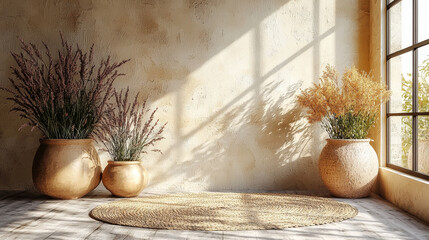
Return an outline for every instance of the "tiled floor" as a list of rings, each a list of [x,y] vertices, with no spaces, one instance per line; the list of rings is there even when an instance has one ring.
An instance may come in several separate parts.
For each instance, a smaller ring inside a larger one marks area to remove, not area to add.
[[[393,239],[429,239],[429,226],[374,195],[369,198],[359,199],[336,199],[348,203],[358,208],[359,213],[356,217],[342,222],[310,227],[292,228],[281,230],[233,231],[217,231],[213,232],[161,230],[119,226],[104,223],[94,220],[88,216],[89,211],[99,204],[118,199],[111,197],[106,190],[100,189],[79,200],[55,200],[42,196],[24,192],[0,192],[0,239],[111,239]],[[143,193],[147,194],[160,194],[158,193]]]

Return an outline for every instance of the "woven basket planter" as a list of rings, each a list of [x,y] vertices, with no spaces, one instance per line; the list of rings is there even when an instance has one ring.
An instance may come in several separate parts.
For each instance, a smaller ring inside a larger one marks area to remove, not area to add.
[[[378,158],[373,148],[369,143],[370,139],[327,139],[327,144],[323,149],[319,158],[319,171],[322,179],[325,185],[333,196],[345,198],[359,198],[368,196],[375,181],[378,173]]]

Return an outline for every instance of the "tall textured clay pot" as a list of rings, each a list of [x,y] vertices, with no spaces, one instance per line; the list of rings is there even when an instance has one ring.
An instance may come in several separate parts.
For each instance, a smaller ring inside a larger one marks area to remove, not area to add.
[[[327,139],[327,143],[323,149],[319,158],[319,171],[322,179],[325,185],[332,194],[337,197],[350,198],[358,198],[368,196],[378,173],[378,158],[373,148],[369,143],[370,139]]]
[[[141,161],[108,161],[108,165],[106,167],[103,172],[102,181],[105,187],[114,195],[120,197],[133,197],[138,195],[146,186],[148,182],[148,175],[146,169],[142,166]]]
[[[98,154],[93,145],[93,139],[41,139],[39,147],[34,158],[32,172],[34,185],[40,192],[53,198],[66,199],[74,199],[82,197],[94,189],[100,183],[102,171]]]

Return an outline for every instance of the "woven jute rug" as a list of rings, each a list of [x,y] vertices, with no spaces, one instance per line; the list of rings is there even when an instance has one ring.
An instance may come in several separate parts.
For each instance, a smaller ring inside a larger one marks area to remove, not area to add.
[[[149,196],[116,201],[98,206],[89,213],[91,217],[108,223],[148,228],[186,230],[246,230],[269,229],[285,229],[283,228],[317,225],[340,221],[354,217],[358,213],[357,209],[348,204],[336,201],[332,199],[312,196],[285,194],[261,193],[199,193],[197,194],[181,194]]]

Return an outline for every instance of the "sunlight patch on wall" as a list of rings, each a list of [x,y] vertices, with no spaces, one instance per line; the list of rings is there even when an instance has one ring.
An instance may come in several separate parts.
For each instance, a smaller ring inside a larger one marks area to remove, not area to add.
[[[239,99],[235,99],[237,95],[244,92],[253,84],[252,77],[252,64],[254,51],[252,50],[253,42],[252,30],[244,34],[220,52],[216,54],[195,70],[187,77],[187,86],[181,90],[184,92],[183,105],[185,106],[183,110],[183,117],[196,122],[187,122],[184,127],[190,130],[184,130],[185,134],[195,127],[195,123],[204,121],[213,116],[218,111],[231,103],[238,105],[249,101],[250,96],[247,94],[242,95]]]

